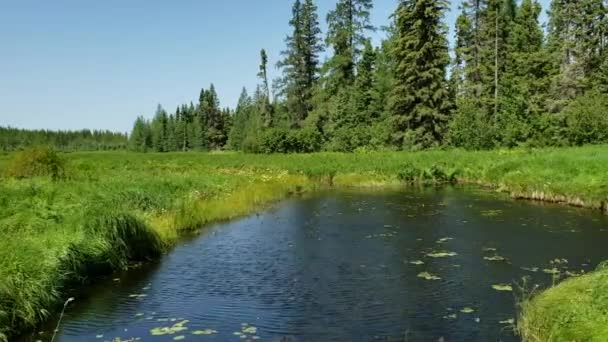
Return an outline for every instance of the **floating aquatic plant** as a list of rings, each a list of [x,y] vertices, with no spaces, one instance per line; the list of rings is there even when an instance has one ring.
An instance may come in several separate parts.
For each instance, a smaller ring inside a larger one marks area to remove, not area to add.
[[[415,265],[422,265],[426,264],[422,261],[420,260],[416,260],[414,261],[410,261],[410,264]]]
[[[502,210],[484,210],[480,212],[481,216],[488,217],[494,217],[498,216],[502,214]]]
[[[515,320],[512,318],[508,319],[504,320],[498,322],[501,324],[512,325],[515,323]]]
[[[218,332],[218,331],[211,329],[205,329],[203,330],[197,330],[192,332],[193,335],[208,335],[217,334]]]
[[[184,326],[190,321],[188,320],[183,320],[174,324],[170,327],[160,327],[154,328],[150,330],[150,334],[154,336],[169,335],[175,334],[179,332],[184,331],[188,329],[188,328]]]
[[[427,280],[440,280],[441,278],[428,272],[422,272],[417,275],[420,278]]]
[[[511,285],[509,284],[495,284],[497,285],[492,285],[492,288],[497,291],[513,291],[513,289]]]
[[[556,275],[560,273],[560,270],[556,268],[553,268],[549,269],[543,269],[542,271],[547,274]]]
[[[457,256],[458,254],[454,252],[451,252],[444,251],[440,252],[434,252],[426,254],[426,256],[433,258],[441,258]]]
[[[506,258],[499,255],[493,255],[495,256],[488,257],[484,257],[484,260],[493,261],[504,261],[508,260]]]
[[[469,307],[466,307],[460,310],[461,313],[469,314],[475,312],[475,310]]]

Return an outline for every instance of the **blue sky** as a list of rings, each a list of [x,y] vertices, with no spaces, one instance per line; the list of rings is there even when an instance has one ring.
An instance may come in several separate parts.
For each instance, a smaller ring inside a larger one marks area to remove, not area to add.
[[[184,0],[176,1],[136,0],[110,0],[98,1],[64,0],[43,1],[23,0],[16,1],[0,0],[0,125],[27,128],[70,129],[90,128],[129,131],[136,116],[151,117],[158,102],[172,112],[178,104],[197,100],[200,89],[214,83],[219,94],[222,106],[234,106],[244,85],[250,90],[255,88],[260,48],[268,50],[271,65],[275,64],[284,45],[292,4],[291,0]],[[372,20],[375,26],[386,25],[395,7],[396,0],[375,0]],[[335,0],[318,0],[321,22],[335,4]],[[445,19],[452,29],[459,1],[452,1],[452,10]],[[371,35],[377,43],[382,36],[381,31]],[[276,77],[279,73],[273,66],[271,76]],[[541,0],[545,9],[549,0]]]

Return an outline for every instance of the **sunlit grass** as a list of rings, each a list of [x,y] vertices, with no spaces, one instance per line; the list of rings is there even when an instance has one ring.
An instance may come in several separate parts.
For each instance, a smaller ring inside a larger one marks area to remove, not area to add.
[[[568,341],[608,341],[608,269],[603,269],[584,276],[568,279],[556,286],[530,298],[523,300],[521,304],[521,313],[517,324],[517,328],[524,341],[535,342]]]
[[[325,153],[302,155],[251,155],[236,153],[209,154],[201,153],[139,154],[123,152],[72,153],[63,155],[67,160],[67,179],[40,177],[17,179],[5,174],[12,156],[0,153],[0,334],[18,331],[39,323],[64,302],[65,287],[80,283],[91,277],[126,267],[132,262],[153,258],[170,249],[184,232],[201,228],[205,223],[229,219],[250,213],[289,195],[327,187],[369,187],[403,186],[412,182],[436,185],[456,181],[492,186],[517,196],[569,202],[597,209],[608,201],[608,149],[604,146],[579,148],[475,152],[460,151],[390,152],[351,154]]]

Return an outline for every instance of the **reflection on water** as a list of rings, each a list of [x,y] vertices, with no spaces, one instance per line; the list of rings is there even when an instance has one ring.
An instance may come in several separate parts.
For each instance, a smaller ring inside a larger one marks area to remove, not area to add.
[[[73,303],[67,311],[56,341],[126,341],[139,339],[143,341],[205,340],[214,341],[419,341],[498,341],[517,340],[510,328],[515,317],[515,296],[522,277],[529,276],[531,284],[550,285],[554,277],[589,271],[608,256],[604,247],[608,241],[608,219],[592,212],[557,206],[517,202],[473,189],[458,188],[365,193],[353,192],[324,193],[307,199],[294,199],[283,202],[268,212],[210,228],[201,236],[184,243],[161,261],[100,282]],[[49,333],[28,337],[24,341],[49,340]]]

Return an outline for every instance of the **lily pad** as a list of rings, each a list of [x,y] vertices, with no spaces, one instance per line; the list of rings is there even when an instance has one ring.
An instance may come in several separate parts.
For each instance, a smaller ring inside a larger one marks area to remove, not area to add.
[[[442,238],[438,240],[437,241],[438,244],[444,243],[448,241],[453,240],[453,238],[449,237],[446,237]]]
[[[425,263],[423,261],[419,260],[414,260],[416,261],[411,261],[410,264],[415,265],[424,265]]]
[[[257,332],[257,328],[253,326],[250,326],[243,329],[242,330],[243,333],[246,334],[256,334]]]
[[[458,255],[458,254],[454,252],[449,252],[443,251],[441,252],[434,252],[426,254],[426,256],[433,258],[439,258],[452,257]]]
[[[176,336],[172,339],[177,341],[182,340],[183,340],[187,337],[183,335],[178,335],[180,336]]]
[[[521,269],[526,271],[533,272],[538,272],[539,270],[539,268],[537,267],[521,267]]]
[[[502,214],[502,210],[482,210],[480,214],[485,217],[494,217],[498,216]]]
[[[197,330],[192,332],[193,335],[206,335],[217,334],[218,332],[218,331],[211,329],[205,329],[203,330]]]
[[[556,275],[560,273],[560,272],[561,271],[556,268],[551,268],[553,269],[543,269],[543,272],[547,274],[549,274]]]
[[[485,247],[481,250],[483,250],[483,252],[496,252],[497,250],[496,248],[490,247]]]
[[[515,322],[516,321],[512,318],[504,320],[503,320],[498,323],[502,324],[513,325]]]
[[[435,275],[433,275],[428,272],[422,272],[417,275],[420,278],[427,280],[440,280],[441,278]]]
[[[146,295],[148,294],[131,294],[130,293],[129,298],[133,298],[140,299],[148,296]]]
[[[443,317],[444,319],[453,320],[457,318],[457,314],[456,313],[452,313],[454,314],[447,315]]]
[[[511,285],[509,284],[495,284],[497,285],[492,285],[492,288],[497,291],[513,291],[513,289]]]
[[[176,323],[170,327],[160,327],[154,328],[150,330],[150,334],[154,336],[168,335],[172,335],[185,330],[189,329],[183,325],[187,324],[189,322],[188,320],[184,320]]]
[[[495,256],[488,257],[484,257],[484,260],[493,261],[504,261],[508,260],[506,258],[499,255],[493,255]]]
[[[469,314],[475,312],[475,310],[469,307],[466,307],[460,310],[461,313]]]

